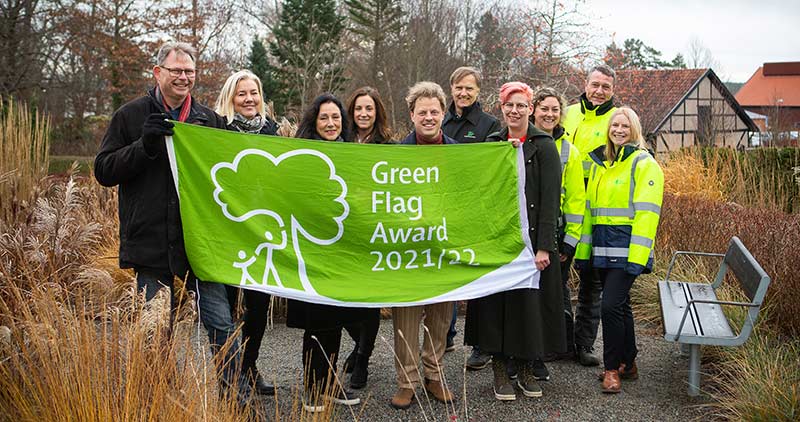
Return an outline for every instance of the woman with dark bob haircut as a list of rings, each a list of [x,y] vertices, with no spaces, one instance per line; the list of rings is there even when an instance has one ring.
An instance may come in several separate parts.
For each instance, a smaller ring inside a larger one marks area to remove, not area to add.
[[[391,143],[391,130],[388,125],[385,107],[381,99],[379,92],[374,88],[366,86],[357,89],[353,92],[347,102],[348,122],[347,127],[350,133],[350,138],[345,138],[349,141],[359,143],[373,143],[378,144]]]
[[[335,403],[350,405],[358,404],[360,400],[344,389],[336,378],[336,364],[340,346],[342,328],[346,324],[357,324],[365,320],[372,310],[365,308],[351,308],[311,303],[290,299],[288,303],[287,320],[287,327],[304,329],[302,348],[306,387],[303,399],[303,408],[309,412],[325,411],[321,394],[328,396],[329,400]],[[344,142],[346,130],[343,125],[346,115],[342,102],[330,93],[324,93],[316,98],[304,113],[295,137],[321,141]],[[329,380],[329,372],[334,378]]]

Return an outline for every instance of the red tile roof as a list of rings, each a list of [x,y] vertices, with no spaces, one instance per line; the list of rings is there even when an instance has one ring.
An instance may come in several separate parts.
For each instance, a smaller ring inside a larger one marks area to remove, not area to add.
[[[707,73],[709,69],[669,69],[665,70],[623,70],[617,71],[615,95],[617,105],[631,107],[639,115],[645,134],[654,132],[659,124],[668,116],[673,109],[687,94],[697,81]]]
[[[790,63],[767,63],[758,69],[737,93],[736,98],[741,105],[746,107],[763,106],[774,106],[778,104],[778,99],[782,99],[781,106],[794,107],[800,107],[800,68],[800,61]],[[775,68],[773,72],[765,71],[765,66],[769,71],[770,67]]]

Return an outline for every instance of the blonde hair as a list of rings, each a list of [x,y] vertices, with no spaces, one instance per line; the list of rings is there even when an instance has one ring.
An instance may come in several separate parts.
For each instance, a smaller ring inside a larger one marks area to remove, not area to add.
[[[630,121],[630,139],[629,143],[634,143],[639,149],[646,149],[646,144],[642,132],[642,127],[638,116],[633,109],[626,107],[620,107],[613,112],[609,121],[609,125],[606,134],[606,158],[610,161],[616,160],[618,151],[610,136],[611,125],[615,117],[621,114],[625,116]]]
[[[258,76],[248,70],[241,70],[229,76],[224,84],[217,99],[215,107],[216,113],[226,118],[228,124],[233,122],[235,112],[233,102],[236,92],[237,86],[240,81],[249,79],[255,81],[261,100],[257,108],[257,112],[262,118],[266,116],[265,102],[262,84]]]
[[[409,111],[413,112],[416,102],[420,98],[434,98],[438,100],[444,112],[447,109],[446,104],[446,96],[441,86],[436,83],[427,81],[417,83],[410,88],[408,94],[405,99],[409,108]]]

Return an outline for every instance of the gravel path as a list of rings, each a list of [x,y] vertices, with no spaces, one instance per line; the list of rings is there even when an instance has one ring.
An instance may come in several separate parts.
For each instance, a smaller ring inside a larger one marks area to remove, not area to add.
[[[552,362],[547,364],[551,374],[551,380],[541,383],[544,393],[542,398],[527,398],[519,394],[515,402],[500,402],[494,399],[492,388],[492,375],[490,367],[480,371],[463,371],[463,366],[470,349],[464,345],[445,355],[445,374],[448,384],[456,393],[457,401],[454,408],[433,401],[429,403],[422,397],[422,407],[416,402],[411,409],[404,411],[393,409],[388,403],[396,388],[395,373],[391,351],[391,320],[383,320],[376,346],[369,368],[370,373],[367,387],[358,392],[363,404],[353,408],[359,421],[600,421],[614,420],[635,421],[686,421],[703,418],[702,404],[707,403],[707,398],[694,399],[687,396],[686,389],[688,360],[680,355],[674,346],[640,323],[637,329],[639,381],[623,381],[623,393],[616,395],[603,395],[596,377],[599,368],[586,368],[571,362]],[[281,408],[296,399],[302,378],[300,356],[302,331],[277,324],[265,336],[258,365],[262,374],[278,385],[278,400]],[[336,420],[347,421],[354,419],[346,407],[338,406]],[[268,415],[275,415],[276,398],[262,399]],[[352,341],[343,333],[342,354],[345,358],[352,349]],[[457,343],[462,340],[463,316],[459,321]],[[596,349],[603,350],[599,340]]]

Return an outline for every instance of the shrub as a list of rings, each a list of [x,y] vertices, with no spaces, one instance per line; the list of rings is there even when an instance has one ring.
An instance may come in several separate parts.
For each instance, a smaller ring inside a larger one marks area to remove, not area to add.
[[[766,301],[773,309],[769,322],[782,334],[794,337],[800,336],[800,302],[794,299],[800,288],[800,276],[797,271],[797,264],[800,260],[800,215],[755,208],[746,208],[735,204],[718,202],[689,196],[665,195],[657,241],[659,250],[668,254],[675,250],[687,250],[724,253],[732,236],[738,236],[771,278],[772,282],[769,288]]]
[[[18,103],[11,99],[5,101],[0,96],[0,199],[0,229],[15,218],[35,200],[38,181],[47,174],[48,161],[49,119],[37,112],[30,112],[24,103]]]

